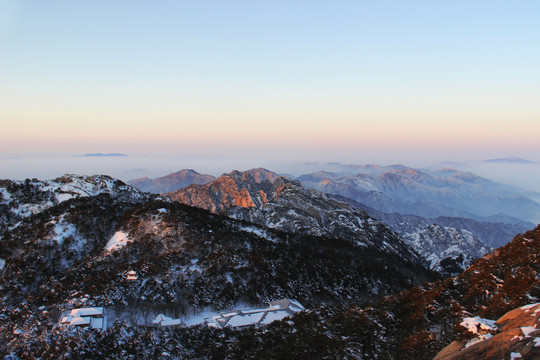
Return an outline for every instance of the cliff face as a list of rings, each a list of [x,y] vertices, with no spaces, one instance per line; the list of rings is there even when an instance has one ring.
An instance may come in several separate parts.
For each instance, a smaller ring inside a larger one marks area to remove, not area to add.
[[[259,208],[263,206],[266,202],[275,198],[285,186],[290,186],[293,182],[266,171],[266,176],[262,170],[256,173],[234,171],[228,174],[224,174],[214,181],[206,185],[191,185],[186,188],[165,194],[169,199],[208,210],[214,213],[224,213],[234,206],[248,208],[254,207]],[[295,186],[301,186],[296,181]]]

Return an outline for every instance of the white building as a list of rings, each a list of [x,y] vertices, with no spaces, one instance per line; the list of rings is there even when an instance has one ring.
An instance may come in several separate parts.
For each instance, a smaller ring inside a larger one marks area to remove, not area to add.
[[[61,317],[60,324],[68,326],[78,326],[89,327],[95,329],[103,330],[106,329],[106,318],[103,307],[96,307],[92,308],[83,308],[73,309],[66,315]]]
[[[280,320],[286,317],[306,309],[298,302],[290,299],[283,299],[275,301],[269,302],[269,308],[238,310],[220,314],[212,317],[207,321],[207,325],[213,327],[222,328],[227,326],[237,328],[235,327],[254,326],[265,325],[277,320]]]
[[[185,323],[179,319],[174,319],[166,316],[162,314],[160,314],[153,320],[153,324],[156,326],[165,327],[170,327],[185,326]]]

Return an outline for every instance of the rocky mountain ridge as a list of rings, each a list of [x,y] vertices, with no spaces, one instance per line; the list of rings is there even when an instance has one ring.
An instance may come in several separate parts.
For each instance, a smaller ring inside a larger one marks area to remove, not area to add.
[[[281,177],[265,169],[255,169],[245,172],[236,171],[223,175],[212,183],[200,186],[194,185],[165,195],[172,200],[199,207],[234,218],[248,221],[264,226],[292,233],[303,232],[314,235],[359,240],[368,246],[381,246],[392,247],[403,254],[410,252],[405,247],[394,240],[395,235],[391,235],[386,226],[370,217],[362,210],[354,209],[354,201],[343,198],[336,200],[319,191],[312,189],[304,189],[300,182]],[[429,262],[432,268],[444,275],[454,275],[462,271],[475,259],[486,253],[490,249],[467,231],[449,228],[438,228],[430,223],[411,231],[403,233],[403,239]],[[377,234],[378,240],[371,238],[365,234]],[[353,203],[352,208],[343,202]]]
[[[324,193],[311,189],[305,190],[300,183],[277,175],[265,169],[255,169],[244,172],[234,171],[228,174],[224,174],[212,183],[205,185],[194,185],[164,195],[172,200],[209,210],[215,213],[224,214],[232,218],[247,221],[270,228],[291,233],[300,233],[348,240],[360,246],[370,247],[391,252],[412,260],[419,257],[383,224],[369,217],[365,212],[356,210],[346,204],[327,197]]]

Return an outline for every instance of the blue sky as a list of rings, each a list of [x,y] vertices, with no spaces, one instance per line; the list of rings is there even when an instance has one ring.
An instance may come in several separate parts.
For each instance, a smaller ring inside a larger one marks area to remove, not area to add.
[[[516,155],[539,161],[540,105],[540,2],[534,1],[146,1],[0,0],[0,156],[71,155],[99,152],[118,152],[141,155],[216,157],[230,154],[231,168],[242,167],[233,160],[246,152],[263,161],[312,161],[373,162],[378,161],[411,163],[420,158],[434,160],[473,159]]]

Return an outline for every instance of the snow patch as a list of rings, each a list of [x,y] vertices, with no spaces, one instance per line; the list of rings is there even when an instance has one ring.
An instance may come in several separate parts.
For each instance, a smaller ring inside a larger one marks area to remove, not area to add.
[[[59,203],[69,200],[75,197],[75,195],[68,193],[59,193],[57,194],[56,195],[56,199],[57,199]]]
[[[200,273],[202,273],[202,269],[201,268],[198,264],[199,259],[192,259],[191,262],[192,265],[187,268],[192,272],[197,271]]]
[[[510,358],[511,360],[518,359],[522,358],[522,355],[519,353],[513,352],[510,354]]]
[[[540,305],[540,303],[536,303],[534,304],[529,304],[521,307],[521,309],[526,310],[533,308],[539,305]]]
[[[105,251],[109,253],[113,251],[123,247],[127,245],[127,243],[132,241],[125,232],[119,231],[118,230],[108,242],[105,247]]]
[[[63,244],[64,240],[69,237],[75,237],[77,231],[76,226],[72,224],[67,222],[62,219],[55,225],[54,231],[55,233],[56,234],[54,238],[56,242],[60,245]]]
[[[496,320],[485,319],[477,316],[475,317],[464,318],[460,325],[466,328],[472,334],[476,335],[476,337],[468,341],[464,348],[467,348],[475,344],[491,338],[493,334],[489,333],[497,330]]]
[[[11,199],[11,195],[7,190],[6,188],[0,188],[0,199],[1,203],[9,203],[10,199]]]
[[[537,330],[535,327],[531,326],[525,326],[527,327],[522,327],[520,328],[523,333],[525,336],[529,336],[530,333]]]
[[[3,270],[3,269],[5,265],[5,260],[1,259],[0,260],[0,271]]]
[[[480,335],[490,331],[494,331],[497,330],[496,320],[492,320],[486,319],[477,316],[473,317],[464,318],[460,325],[466,328],[470,332],[476,335]]]
[[[239,230],[247,232],[252,233],[264,239],[274,242],[276,242],[276,240],[270,236],[266,230],[257,227],[249,226],[241,226],[240,225]]]

